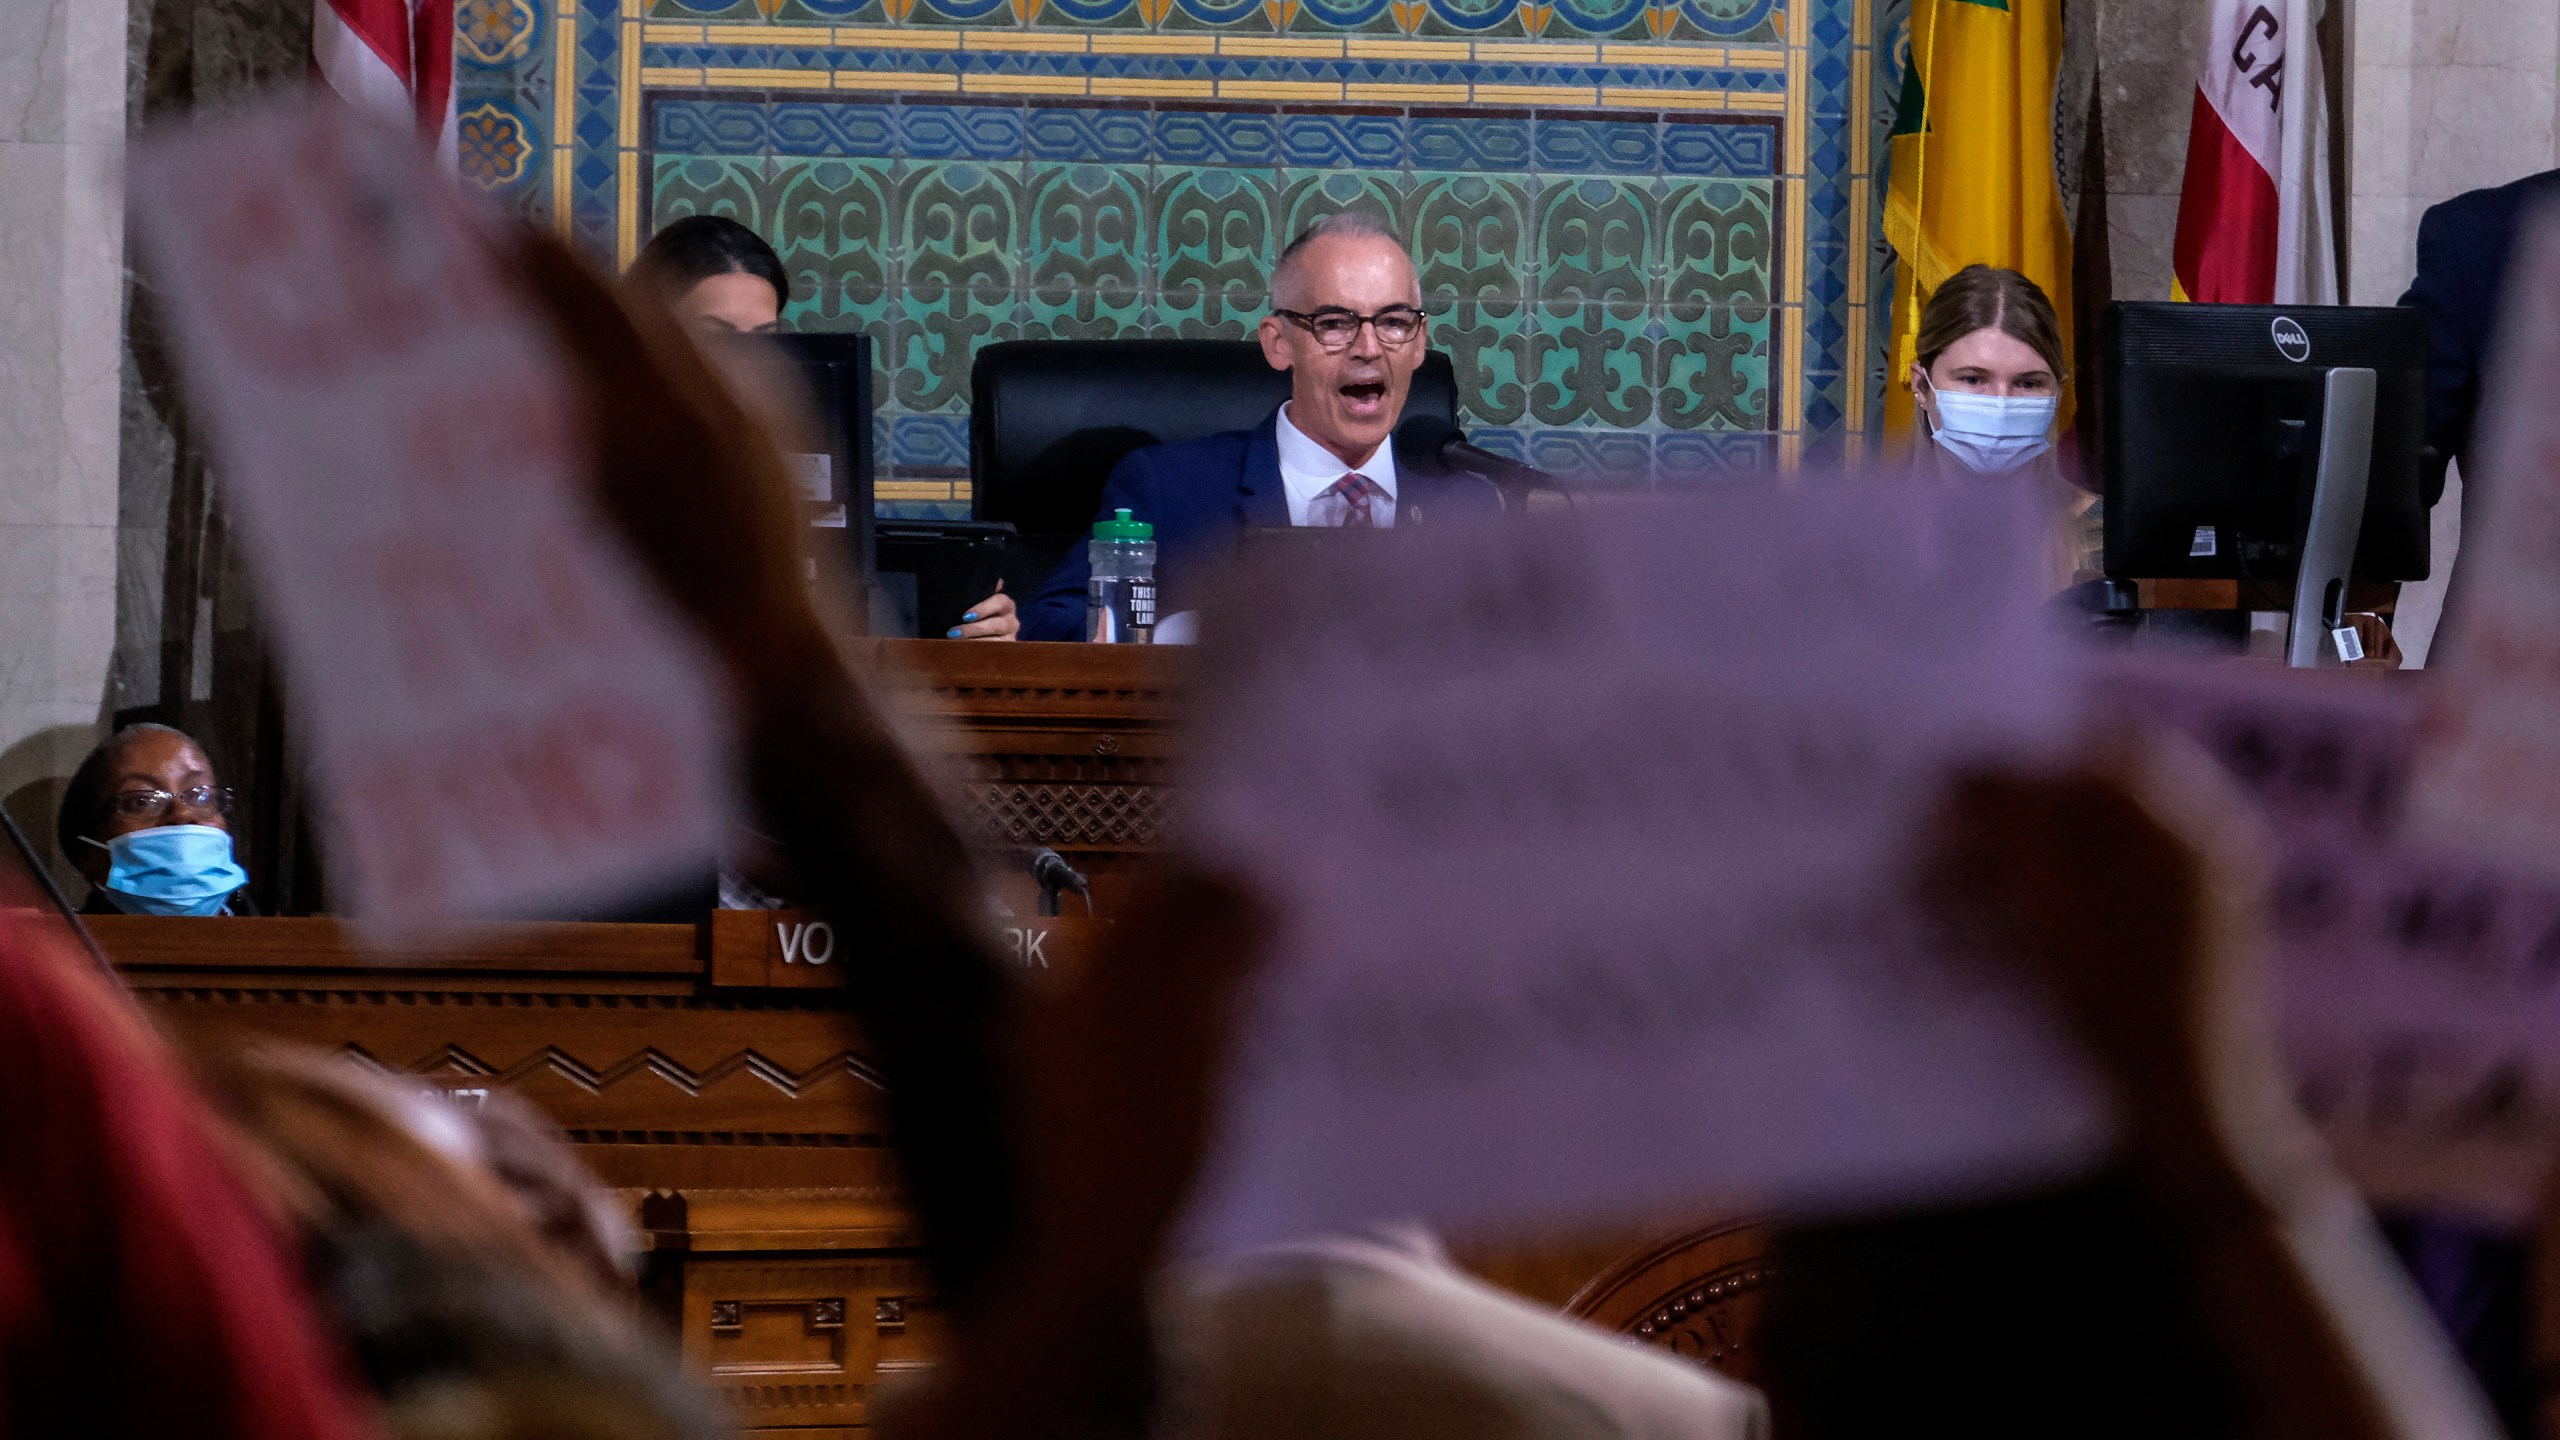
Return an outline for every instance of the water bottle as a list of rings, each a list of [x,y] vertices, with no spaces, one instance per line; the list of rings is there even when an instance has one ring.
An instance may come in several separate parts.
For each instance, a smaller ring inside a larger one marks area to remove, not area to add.
[[[1112,519],[1096,522],[1089,545],[1090,573],[1088,584],[1088,640],[1097,643],[1150,643],[1156,619],[1153,525],[1131,519],[1131,510],[1120,508]]]

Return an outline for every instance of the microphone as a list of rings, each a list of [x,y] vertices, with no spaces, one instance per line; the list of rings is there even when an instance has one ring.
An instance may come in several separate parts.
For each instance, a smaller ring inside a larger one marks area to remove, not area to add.
[[[1394,441],[1400,460],[1409,456],[1426,468],[1442,472],[1457,471],[1476,473],[1504,488],[1553,488],[1559,483],[1553,474],[1480,448],[1467,440],[1461,428],[1446,418],[1425,414],[1406,415],[1395,431]]]
[[[1035,881],[1044,887],[1086,893],[1089,887],[1086,877],[1075,869],[1053,848],[1039,847],[1032,851],[1030,857],[1031,872]]]
[[[1054,849],[1043,846],[1030,851],[1028,857],[1031,874],[1040,889],[1039,913],[1045,916],[1060,914],[1058,899],[1061,892],[1071,890],[1085,897],[1090,912],[1090,892],[1088,879],[1068,863]]]

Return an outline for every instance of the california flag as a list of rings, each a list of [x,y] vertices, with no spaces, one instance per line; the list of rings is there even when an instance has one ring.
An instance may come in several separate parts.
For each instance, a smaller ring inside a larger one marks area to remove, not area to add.
[[[2212,25],[2197,88],[2174,249],[2174,296],[2184,300],[2233,303],[2332,304],[2338,301],[2330,202],[2328,112],[2316,31],[2326,0],[2212,0]]]

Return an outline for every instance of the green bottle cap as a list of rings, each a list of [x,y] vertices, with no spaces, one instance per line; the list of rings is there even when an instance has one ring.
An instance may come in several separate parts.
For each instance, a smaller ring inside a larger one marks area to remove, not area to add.
[[[1153,528],[1150,523],[1133,520],[1131,509],[1117,508],[1114,519],[1097,522],[1093,528],[1093,538],[1100,541],[1119,542],[1143,542],[1152,540]]]

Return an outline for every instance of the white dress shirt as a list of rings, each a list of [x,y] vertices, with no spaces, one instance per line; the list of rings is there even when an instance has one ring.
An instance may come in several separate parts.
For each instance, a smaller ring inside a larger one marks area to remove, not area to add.
[[[1372,519],[1376,528],[1392,528],[1395,523],[1398,484],[1391,438],[1381,444],[1365,463],[1357,467],[1346,466],[1339,457],[1293,425],[1285,402],[1277,417],[1278,457],[1291,526],[1308,527],[1314,499],[1348,474],[1358,472],[1384,493],[1386,504],[1372,503]]]

